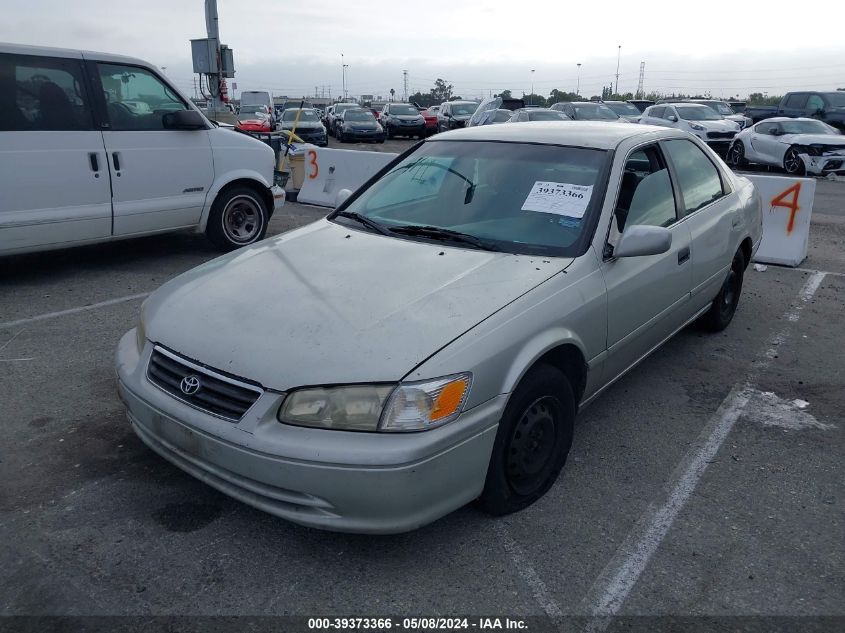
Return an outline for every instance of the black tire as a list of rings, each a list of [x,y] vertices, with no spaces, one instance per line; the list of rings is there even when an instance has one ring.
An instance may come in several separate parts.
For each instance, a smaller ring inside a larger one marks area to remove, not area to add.
[[[740,141],[735,141],[731,146],[726,157],[728,163],[731,167],[740,169],[746,167],[748,163],[745,157],[744,144]]]
[[[489,464],[484,489],[478,501],[480,508],[485,512],[495,516],[504,515],[524,509],[544,495],[556,480],[565,463],[572,443],[576,406],[572,389],[565,375],[556,368],[546,364],[533,367],[523,378],[510,399],[500,422]]]
[[[794,176],[800,176],[804,174],[805,170],[804,164],[799,155],[797,149],[793,146],[786,151],[783,161],[783,167],[786,172],[787,173]]]
[[[246,186],[236,186],[225,190],[218,195],[212,206],[206,230],[207,237],[220,249],[228,251],[254,243],[265,237],[269,216],[267,205],[260,194],[254,189]]]
[[[386,135],[387,139],[391,139],[394,138],[394,135],[389,125],[388,124],[386,131]]]
[[[733,318],[740,299],[745,268],[745,259],[741,250],[735,254],[729,271],[724,282],[707,313],[701,319],[701,324],[707,331],[718,332],[723,330],[729,325]]]

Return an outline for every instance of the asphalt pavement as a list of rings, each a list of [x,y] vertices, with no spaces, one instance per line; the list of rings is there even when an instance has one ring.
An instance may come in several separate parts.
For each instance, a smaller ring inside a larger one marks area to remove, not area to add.
[[[736,319],[726,331],[712,336],[690,326],[580,413],[572,453],[559,481],[542,500],[521,513],[493,520],[470,505],[416,532],[387,537],[335,534],[296,526],[229,499],[156,456],[132,434],[115,389],[112,355],[119,337],[135,325],[141,297],[174,276],[218,255],[200,235],[178,234],[0,260],[0,443],[0,615],[448,615],[549,616],[564,629],[567,616],[770,616],[768,630],[832,630],[845,620],[843,477],[845,388],[842,329],[845,306],[845,183],[820,183],[808,258],[799,269],[749,267]],[[289,203],[269,224],[273,235],[322,217],[326,210]],[[408,141],[390,141],[377,149],[406,148]],[[805,616],[836,616],[825,622]]]

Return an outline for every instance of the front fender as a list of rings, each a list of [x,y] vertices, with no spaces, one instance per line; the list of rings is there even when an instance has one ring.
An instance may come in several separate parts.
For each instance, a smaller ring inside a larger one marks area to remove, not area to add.
[[[272,185],[259,171],[248,169],[229,170],[222,176],[216,179],[209,190],[203,210],[198,228],[198,232],[204,232],[206,228],[211,209],[220,191],[229,184],[235,181],[240,180],[252,181],[258,185],[269,189]]]

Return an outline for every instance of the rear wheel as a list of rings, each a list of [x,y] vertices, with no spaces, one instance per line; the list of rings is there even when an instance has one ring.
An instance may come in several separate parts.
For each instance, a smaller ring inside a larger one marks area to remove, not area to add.
[[[783,167],[786,172],[791,175],[802,175],[804,172],[804,164],[796,148],[791,146],[784,155]]]
[[[709,310],[702,318],[702,325],[710,331],[715,332],[724,330],[732,320],[739,302],[741,292],[745,267],[744,254],[738,250],[734,257],[728,274],[719,292],[713,301]]]
[[[252,188],[244,186],[236,186],[222,192],[213,203],[206,230],[206,235],[217,247],[229,251],[259,241],[266,233],[269,214],[266,204],[259,194]]]
[[[518,511],[530,505],[543,496],[554,483],[565,463],[572,442],[576,405],[571,387],[563,372],[549,365],[537,365],[526,374],[510,399],[500,422],[489,465],[484,489],[479,499],[479,505],[486,512],[493,515],[502,515]]]

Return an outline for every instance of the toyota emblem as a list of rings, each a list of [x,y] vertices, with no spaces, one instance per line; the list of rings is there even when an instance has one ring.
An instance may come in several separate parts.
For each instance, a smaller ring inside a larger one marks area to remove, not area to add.
[[[195,375],[188,375],[181,380],[180,387],[181,391],[186,395],[192,395],[199,391],[201,384],[200,379]]]

